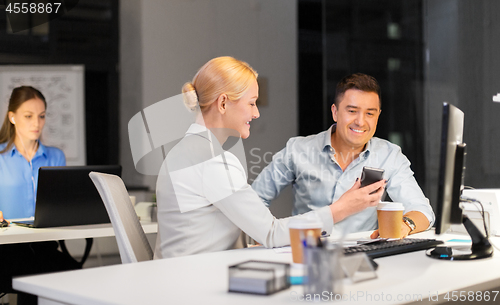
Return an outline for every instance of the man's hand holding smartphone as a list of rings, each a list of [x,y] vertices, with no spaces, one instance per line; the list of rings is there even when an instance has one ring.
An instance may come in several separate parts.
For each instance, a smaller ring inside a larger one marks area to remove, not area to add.
[[[330,207],[335,224],[336,223],[349,216],[364,210],[369,207],[377,206],[385,192],[386,180],[383,179],[383,172],[369,170],[364,167],[363,172],[362,179],[357,179],[353,187],[343,194],[337,201],[332,203]],[[363,187],[361,181],[363,179]]]
[[[383,169],[368,167],[364,166],[363,169],[361,177],[361,187],[366,187],[364,186],[370,185],[378,181],[383,180],[384,169],[383,171]]]

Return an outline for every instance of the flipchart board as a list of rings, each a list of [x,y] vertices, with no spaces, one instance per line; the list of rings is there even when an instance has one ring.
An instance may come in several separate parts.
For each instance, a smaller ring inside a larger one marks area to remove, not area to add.
[[[0,117],[3,123],[8,106],[9,99],[13,88],[24,85],[32,86],[42,92],[47,102],[46,121],[40,141],[45,145],[58,147],[64,151],[68,165],[85,165],[86,161],[84,87],[84,66],[79,65],[0,65]]]

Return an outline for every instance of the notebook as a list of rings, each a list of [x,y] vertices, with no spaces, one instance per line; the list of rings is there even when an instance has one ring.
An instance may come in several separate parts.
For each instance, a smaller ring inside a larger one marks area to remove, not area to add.
[[[14,221],[15,224],[38,228],[110,223],[109,217],[102,200],[95,186],[89,176],[90,171],[106,173],[121,176],[121,165],[94,165],[92,166],[72,166],[50,167],[41,167],[39,171],[37,195],[34,220],[22,221]]]

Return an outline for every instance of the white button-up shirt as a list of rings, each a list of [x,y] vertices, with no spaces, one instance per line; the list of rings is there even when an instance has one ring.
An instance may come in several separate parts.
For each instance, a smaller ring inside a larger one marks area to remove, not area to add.
[[[236,242],[242,230],[256,241],[267,247],[279,247],[290,244],[289,230],[287,225],[290,218],[276,219],[251,187],[247,183],[247,175],[243,165],[244,154],[241,139],[228,141],[222,147],[214,135],[202,125],[194,124],[188,130],[185,137],[169,152],[161,168],[157,182],[158,221],[159,227],[155,252],[155,258],[163,258],[230,249]],[[320,220],[326,233],[330,233],[333,227],[333,221],[330,208],[328,206],[295,218],[311,217]],[[225,145],[230,141],[234,145]]]

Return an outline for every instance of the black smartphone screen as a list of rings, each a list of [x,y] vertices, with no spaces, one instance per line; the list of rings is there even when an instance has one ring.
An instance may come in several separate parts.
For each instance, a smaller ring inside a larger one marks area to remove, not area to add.
[[[363,187],[371,184],[381,180],[383,179],[384,170],[383,169],[368,167],[364,166],[363,169],[361,177],[361,187]]]

